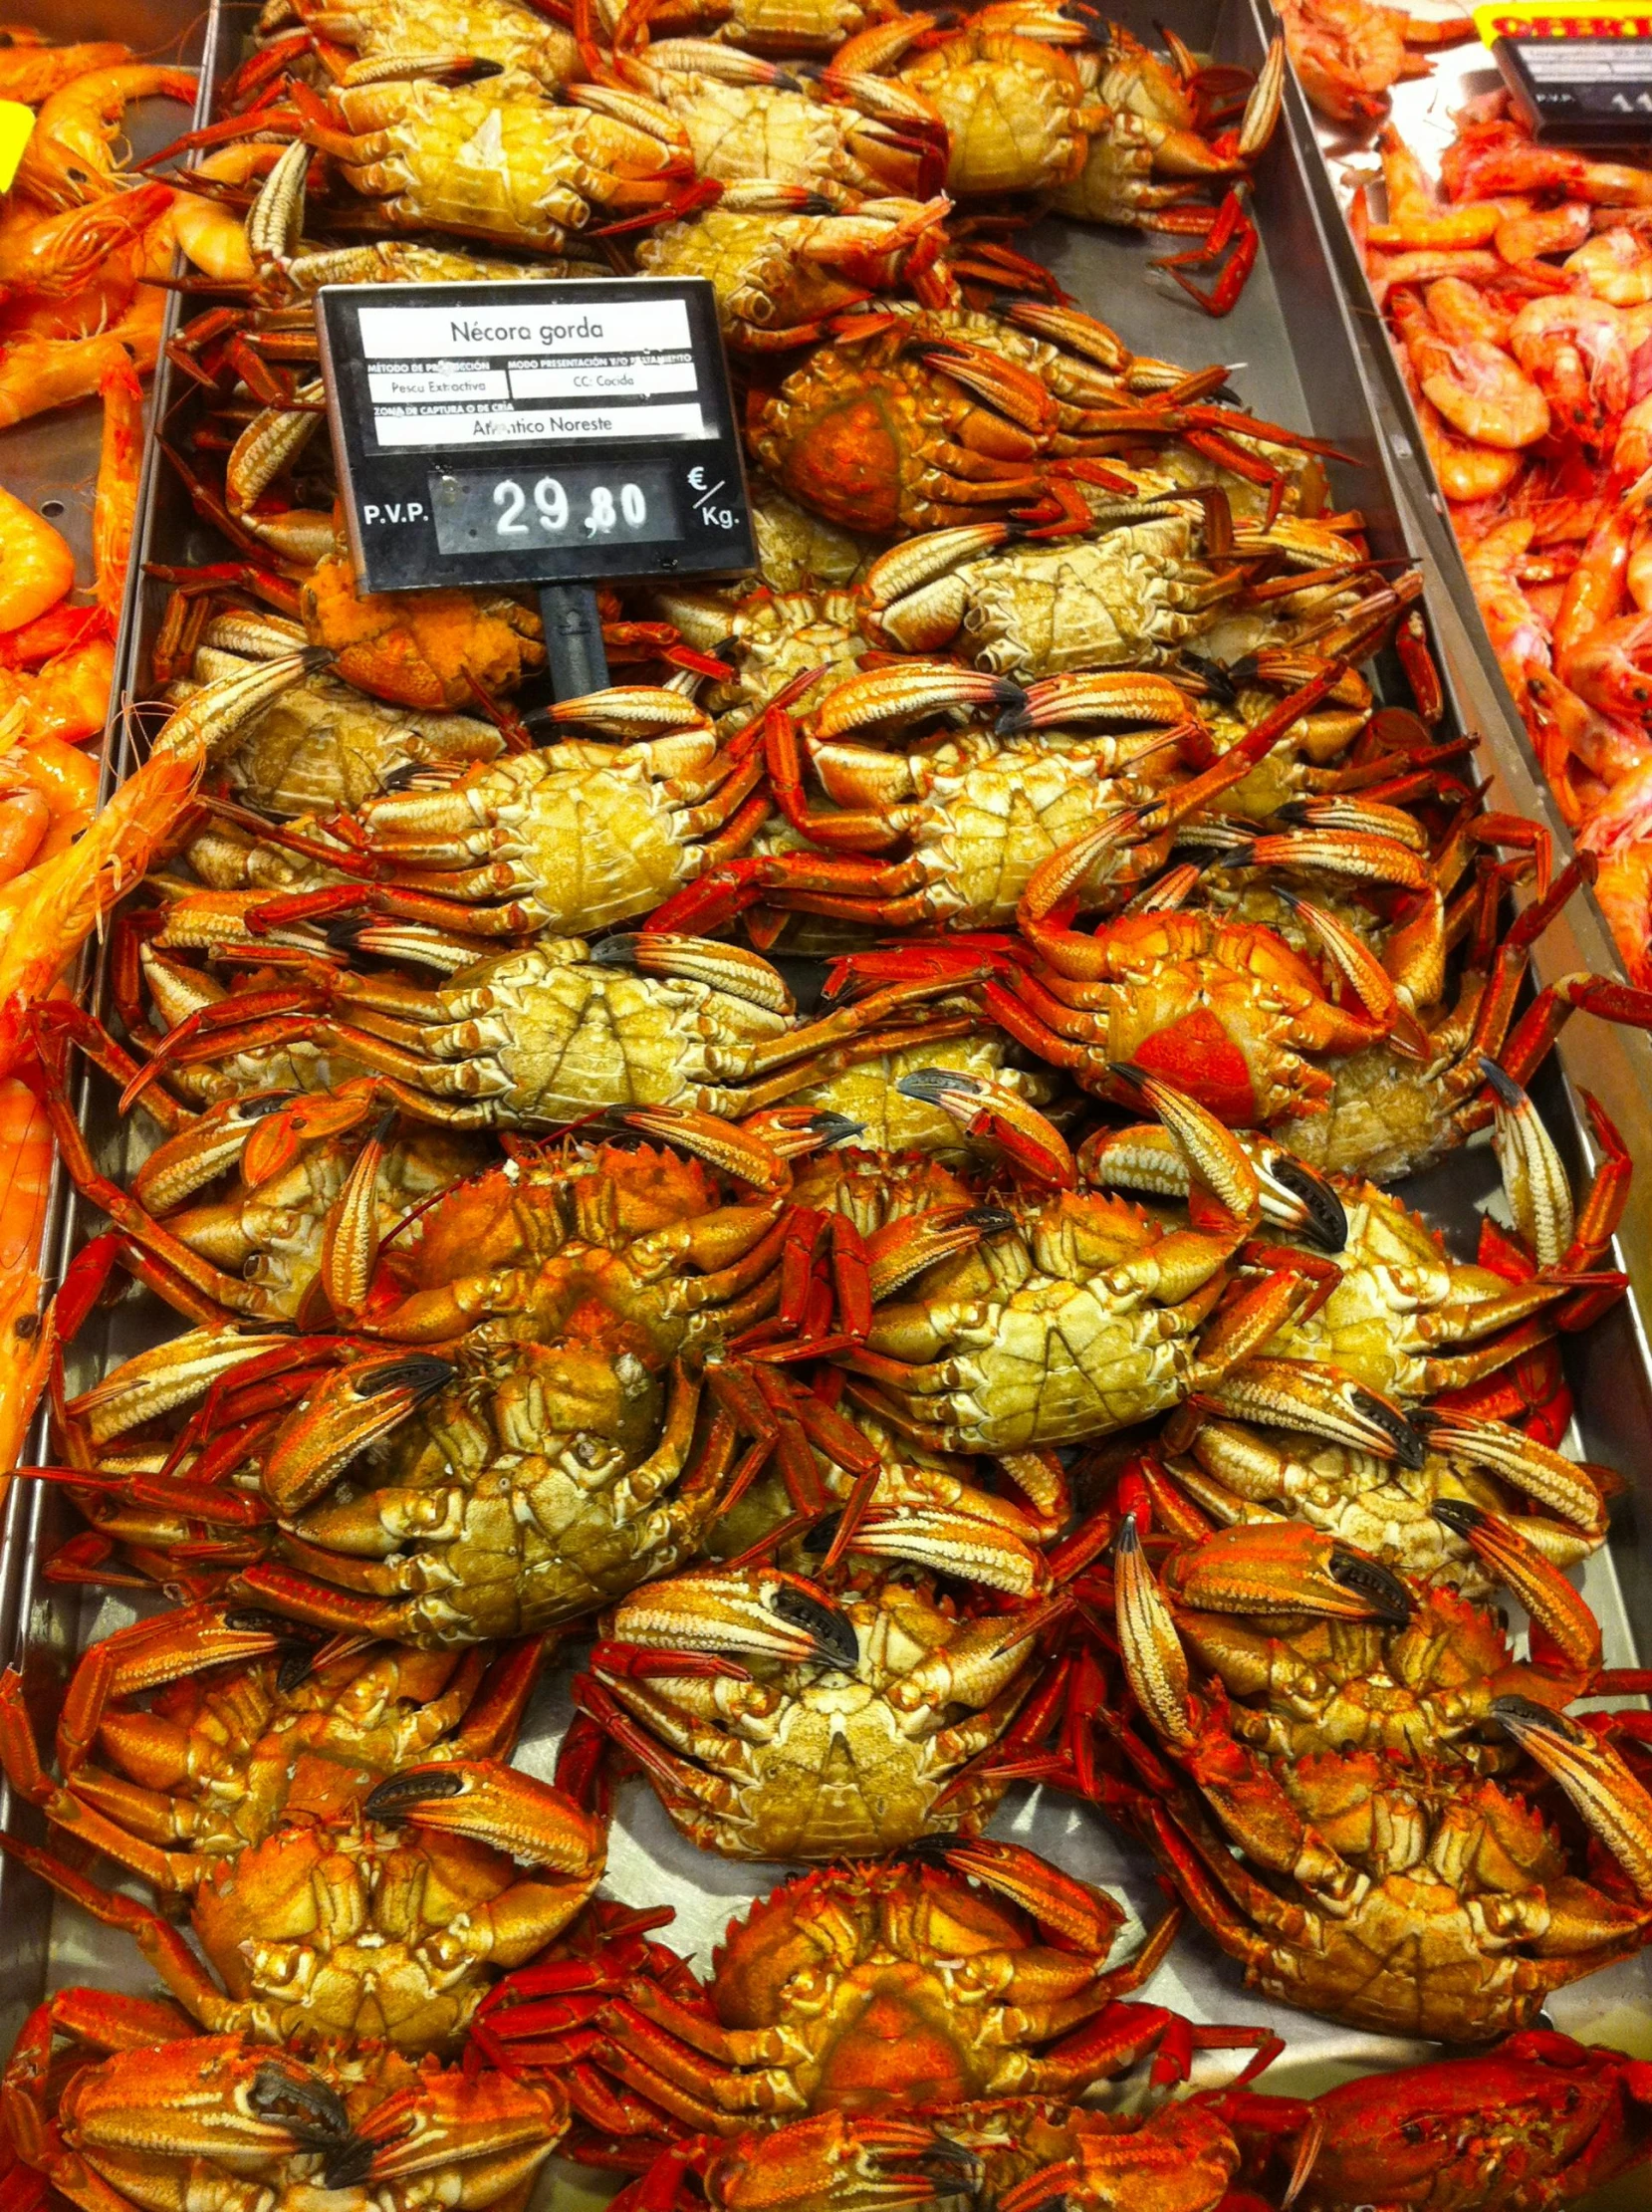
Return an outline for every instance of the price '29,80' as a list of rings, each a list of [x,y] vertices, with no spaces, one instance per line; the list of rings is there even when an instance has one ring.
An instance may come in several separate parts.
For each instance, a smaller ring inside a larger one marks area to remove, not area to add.
[[[534,483],[530,496],[516,480],[504,479],[494,487],[495,531],[500,538],[521,540],[535,536],[535,523],[547,533],[559,534],[567,530],[575,510],[564,484],[555,477],[543,476]],[[621,528],[633,532],[644,529],[649,515],[644,490],[634,482],[624,482],[616,488],[600,483],[590,485],[585,512],[579,518],[588,537],[602,536]],[[534,519],[528,519],[531,501]]]

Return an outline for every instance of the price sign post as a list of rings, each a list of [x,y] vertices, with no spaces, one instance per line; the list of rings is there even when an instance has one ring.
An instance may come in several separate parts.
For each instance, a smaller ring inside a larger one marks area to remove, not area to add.
[[[1608,0],[1494,0],[1474,9],[1475,26],[1491,49],[1511,94],[1517,114],[1538,142],[1592,151],[1624,147],[1639,150],[1652,135],[1652,8],[1636,12]]]
[[[592,585],[609,579],[733,574],[756,565],[742,459],[711,285],[703,280],[615,280],[325,287],[317,314],[329,412],[353,558],[363,590],[385,592],[458,586],[538,584],[555,694],[561,699],[603,687],[608,681]]]

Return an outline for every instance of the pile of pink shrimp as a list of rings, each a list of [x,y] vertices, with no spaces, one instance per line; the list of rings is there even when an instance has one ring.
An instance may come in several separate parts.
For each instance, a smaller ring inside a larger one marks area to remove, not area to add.
[[[1497,93],[1464,109],[1435,184],[1391,127],[1380,132],[1385,218],[1375,221],[1362,188],[1351,221],[1387,322],[1496,653],[1565,819],[1600,865],[1595,887],[1633,981],[1652,985],[1652,169],[1535,144]]]

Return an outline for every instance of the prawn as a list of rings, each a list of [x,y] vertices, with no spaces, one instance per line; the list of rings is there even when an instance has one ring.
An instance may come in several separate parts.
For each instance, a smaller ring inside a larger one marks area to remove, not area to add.
[[[1594,297],[1618,309],[1652,304],[1652,254],[1641,235],[1623,226],[1597,233],[1576,249],[1562,265],[1562,273],[1575,284],[1580,280]]]
[[[15,187],[27,196],[56,208],[66,208],[121,190],[113,150],[128,104],[151,98],[166,98],[192,107],[197,83],[193,72],[144,64],[126,64],[90,71],[54,92],[44,103],[15,178]]]
[[[0,428],[96,394],[105,375],[122,352],[140,374],[153,369],[158,353],[160,332],[165,310],[165,295],[155,287],[141,286],[128,309],[112,328],[96,336],[59,339],[30,334],[8,340],[0,349]]]
[[[4,487],[0,487],[0,629],[11,631],[47,613],[73,589],[75,578],[75,555],[62,535],[36,510]]]
[[[1554,666],[1562,682],[1601,712],[1644,719],[1652,698],[1652,614],[1624,612],[1627,572],[1637,537],[1652,506],[1651,468],[1619,497],[1607,497],[1564,592],[1554,634]]]
[[[0,98],[37,108],[74,80],[93,72],[130,64],[135,58],[129,47],[114,42],[93,42],[54,47],[20,43],[18,31],[6,34],[11,43],[0,49]]]
[[[27,1084],[14,1077],[0,1084],[0,1505],[4,1498],[10,1471],[17,1467],[32,1418],[50,1371],[56,1344],[50,1308],[41,1312],[40,1250],[45,1227],[54,1149],[46,1110]]]
[[[84,287],[110,255],[128,244],[167,210],[173,196],[168,185],[152,181],[120,195],[50,214],[13,196],[0,216],[0,289],[33,297],[60,298]]]
[[[1518,703],[1525,699],[1530,666],[1549,667],[1552,654],[1546,629],[1521,587],[1518,571],[1531,545],[1534,527],[1529,518],[1517,518],[1492,528],[1476,543],[1465,548],[1464,561],[1500,665]]]
[[[35,676],[0,670],[0,701],[22,706],[28,714],[31,736],[52,737],[71,745],[99,733],[107,722],[115,669],[115,647],[107,628],[104,634],[93,637],[50,662]]]
[[[1373,246],[1415,249],[1482,247],[1491,243],[1511,211],[1495,199],[1447,207],[1438,200],[1420,160],[1392,125],[1385,125],[1377,137],[1388,211],[1386,221],[1369,225],[1368,240]]]
[[[0,715],[0,883],[11,882],[24,871],[65,852],[90,824],[95,811],[99,785],[99,766],[71,744],[31,729],[27,706],[17,700]]]
[[[1550,409],[1541,391],[1501,348],[1479,339],[1450,340],[1434,326],[1422,304],[1402,295],[1393,302],[1393,316],[1416,369],[1423,391],[1450,425],[1477,442],[1513,451],[1532,444],[1547,434]]]
[[[1642,839],[1602,859],[1594,885],[1594,895],[1614,935],[1631,984],[1641,988],[1652,987],[1652,843]]]
[[[143,392],[137,373],[123,353],[118,362],[112,362],[99,382],[104,404],[103,436],[93,515],[93,554],[96,598],[113,623],[118,620],[124,598],[136,510],[139,464],[143,438]]]
[[[1587,454],[1598,453],[1629,402],[1632,354],[1620,316],[1612,306],[1582,294],[1530,300],[1512,320],[1508,343],[1514,356],[1548,401],[1551,427],[1571,432]]]

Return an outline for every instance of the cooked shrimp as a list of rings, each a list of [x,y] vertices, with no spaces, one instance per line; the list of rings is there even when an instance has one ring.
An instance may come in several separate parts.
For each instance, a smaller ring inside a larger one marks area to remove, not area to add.
[[[1547,667],[1551,661],[1548,632],[1521,587],[1518,570],[1531,545],[1534,525],[1525,517],[1498,525],[1464,550],[1465,565],[1502,670],[1518,703],[1526,697],[1528,670],[1533,666]]]
[[[1629,346],[1622,319],[1613,307],[1585,295],[1569,294],[1528,301],[1510,324],[1509,349],[1548,401],[1552,428],[1574,435],[1587,451],[1598,451],[1625,411],[1630,395],[1633,349]]]
[[[49,1315],[41,1314],[40,1249],[45,1227],[54,1147],[45,1111],[29,1087],[14,1077],[0,1085],[0,1503],[11,1471],[17,1466],[31,1420],[49,1372],[54,1343]]]
[[[1594,895],[1614,935],[1631,984],[1643,988],[1652,987],[1652,840],[1629,844],[1602,860],[1594,885]]]
[[[1458,277],[1439,278],[1427,287],[1424,295],[1431,323],[1449,340],[1476,340],[1506,348],[1515,310],[1505,306],[1484,288],[1466,283]]]
[[[114,643],[108,634],[93,637],[49,663],[34,676],[0,670],[0,704],[20,704],[27,710],[31,734],[53,737],[72,745],[100,732],[107,721],[115,667]]]
[[[16,174],[16,187],[32,198],[63,209],[119,191],[114,150],[128,104],[152,98],[166,98],[192,106],[197,85],[193,72],[143,64],[129,64],[94,70],[71,81],[46,99]]]
[[[1449,340],[1432,323],[1422,305],[1403,296],[1394,303],[1394,319],[1411,356],[1424,392],[1450,424],[1472,440],[1515,451],[1540,439],[1549,427],[1549,409],[1542,393],[1508,355],[1495,345],[1473,339]]]
[[[0,629],[12,630],[44,614],[74,588],[75,555],[61,534],[38,511],[0,486]]]
[[[1416,411],[1424,443],[1445,497],[1457,507],[1498,499],[1507,494],[1527,464],[1523,452],[1496,449],[1464,438],[1449,427],[1432,402],[1423,393],[1419,376],[1408,352],[1402,350],[1396,357]]]
[[[50,860],[69,848],[90,824],[96,811],[100,777],[99,763],[74,745],[47,732],[29,728],[26,739],[0,761],[0,776],[8,773],[39,795],[49,811],[50,824],[35,860]]]
[[[1575,284],[1581,280],[1595,298],[1620,309],[1652,303],[1652,253],[1643,237],[1623,226],[1597,233],[1574,251],[1562,265],[1563,274]]]
[[[1652,663],[1652,616],[1625,611],[1627,569],[1637,536],[1652,510],[1652,470],[1648,470],[1623,496],[1605,500],[1567,585],[1554,630],[1554,664],[1561,681],[1603,713],[1640,717],[1652,702],[1652,683],[1645,671]]]
[[[1387,220],[1369,227],[1369,243],[1381,247],[1424,249],[1486,246],[1512,211],[1496,200],[1474,201],[1448,207],[1438,199],[1418,158],[1393,126],[1387,125],[1379,132],[1378,143],[1387,202]]]
[[[94,337],[56,339],[31,334],[9,340],[0,349],[0,428],[95,394],[117,356],[123,352],[141,374],[155,367],[166,296],[151,286],[140,287],[127,310],[112,328]]]
[[[129,64],[134,58],[129,48],[112,41],[61,46],[11,44],[0,51],[0,98],[36,108],[74,80],[91,73]]]
[[[93,516],[93,554],[97,600],[114,621],[118,619],[124,595],[135,517],[144,418],[142,386],[129,359],[112,362],[100,382],[104,406],[103,437]]]
[[[248,282],[256,273],[246,239],[244,221],[220,203],[192,194],[176,191],[165,227],[172,241],[202,273],[224,281]]]
[[[52,213],[10,194],[0,215],[0,286],[14,293],[59,298],[82,288],[112,253],[128,244],[168,209],[173,195],[165,184],[147,183],[118,196]]]
[[[1592,212],[1586,201],[1566,201],[1551,209],[1529,209],[1509,216],[1495,231],[1494,243],[1500,256],[1514,266],[1535,262],[1542,256],[1564,252],[1580,246],[1590,235]],[[1550,272],[1540,271],[1545,278]]]

